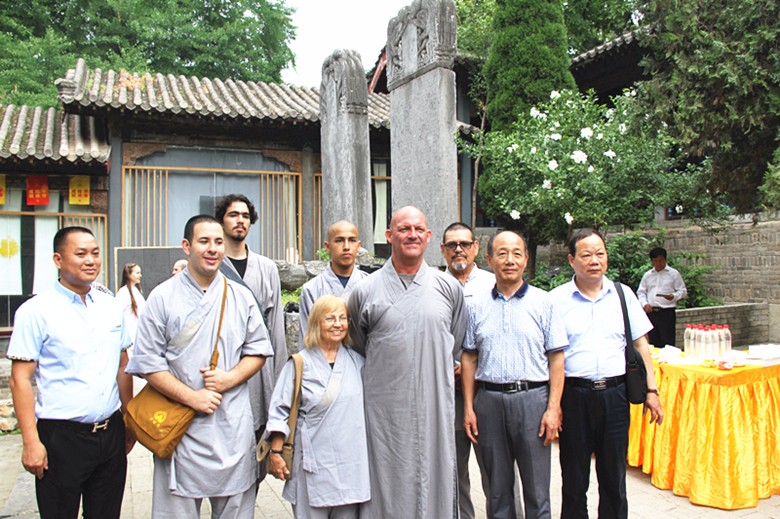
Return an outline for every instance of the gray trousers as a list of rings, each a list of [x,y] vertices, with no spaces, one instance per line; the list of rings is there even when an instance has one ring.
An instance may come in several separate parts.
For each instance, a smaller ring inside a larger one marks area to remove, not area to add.
[[[295,476],[301,478],[300,485],[297,490],[296,501],[292,506],[295,519],[356,519],[359,517],[360,503],[355,503],[329,507],[313,507],[309,505],[308,498],[308,492],[307,481],[302,469],[301,472]]]
[[[545,386],[527,391],[507,393],[479,390],[474,403],[479,433],[478,441],[484,467],[489,482],[488,517],[495,519],[513,519],[524,516],[516,510],[514,493],[515,479],[514,465],[517,464],[522,484],[526,518],[551,518],[550,493],[551,463],[551,446],[544,447],[544,439],[538,436],[541,419],[547,407],[549,388]]]
[[[187,498],[174,495],[167,487],[167,478],[166,473],[159,459],[154,457],[154,471],[152,509],[152,519],[199,519],[203,498]],[[256,497],[256,486],[253,482],[249,489],[240,494],[220,497],[208,497],[212,510],[211,519],[252,519],[254,515],[254,508]]]

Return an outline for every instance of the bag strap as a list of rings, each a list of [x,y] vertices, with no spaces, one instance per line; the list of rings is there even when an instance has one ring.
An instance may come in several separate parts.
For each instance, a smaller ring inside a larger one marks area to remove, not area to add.
[[[630,322],[628,316],[627,306],[624,293],[622,288],[622,284],[618,281],[614,283],[617,294],[621,304],[621,308],[623,317],[626,342],[625,356],[627,364],[633,361],[636,362],[635,349],[633,345]]]
[[[301,395],[301,391],[303,368],[303,357],[298,353],[291,355],[295,368],[295,373],[294,386],[291,407],[288,423],[290,431],[286,444],[292,446],[294,445],[294,441],[296,430]]]
[[[226,303],[226,300],[228,289],[227,277],[223,276],[223,282],[224,282],[220,313],[215,343],[210,362],[210,370],[215,370],[218,362],[219,354],[218,345],[221,331]]]

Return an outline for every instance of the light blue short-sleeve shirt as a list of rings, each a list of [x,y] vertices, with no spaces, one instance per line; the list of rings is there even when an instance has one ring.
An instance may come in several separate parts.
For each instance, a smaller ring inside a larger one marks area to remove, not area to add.
[[[620,301],[612,281],[604,277],[602,288],[595,299],[590,299],[579,291],[573,279],[569,282],[549,292],[566,328],[569,344],[565,357],[565,376],[595,380],[623,375],[626,367],[625,350],[626,342],[624,324]],[[633,291],[624,285],[623,290],[625,295],[633,342],[651,330],[652,326]]]
[[[84,423],[98,422],[112,415],[120,406],[117,378],[121,353],[132,342],[123,325],[123,316],[112,296],[93,289],[86,296],[86,303],[75,293],[56,282],[53,288],[39,294],[20,306],[15,315],[14,327],[7,355],[12,360],[36,361],[35,379],[38,390],[35,412],[37,418],[77,421]]]
[[[549,381],[549,363],[547,354],[565,348],[567,344],[566,330],[547,293],[542,290],[524,283],[517,293],[507,299],[495,289],[474,296],[468,303],[468,320],[466,336],[463,346],[464,351],[478,351],[478,364],[475,378],[479,381],[494,383],[505,383],[519,381]]]

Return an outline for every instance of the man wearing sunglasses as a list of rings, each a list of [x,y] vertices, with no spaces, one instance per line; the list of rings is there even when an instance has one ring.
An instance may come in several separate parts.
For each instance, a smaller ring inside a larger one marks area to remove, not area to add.
[[[446,273],[458,280],[463,287],[464,295],[467,305],[474,295],[480,292],[489,292],[495,284],[495,276],[490,272],[479,268],[475,263],[475,259],[479,252],[479,244],[474,235],[472,228],[461,222],[454,222],[445,229],[440,249],[447,264]],[[476,516],[470,494],[471,492],[468,463],[472,446],[463,426],[463,402],[461,378],[460,350],[455,360],[455,430],[459,493],[459,501],[460,515],[462,519],[472,519]],[[484,474],[482,480],[485,496],[489,495],[487,479]],[[475,451],[480,470],[483,474],[481,456]]]

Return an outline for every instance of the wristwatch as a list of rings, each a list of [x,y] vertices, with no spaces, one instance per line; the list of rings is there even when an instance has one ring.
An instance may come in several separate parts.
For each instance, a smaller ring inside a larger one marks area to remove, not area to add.
[[[647,389],[648,394],[649,393],[653,393],[657,395],[659,395],[659,393],[658,389]]]

